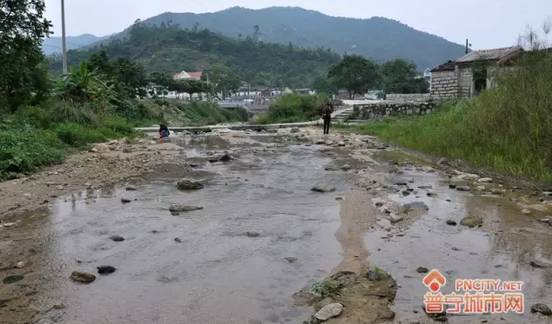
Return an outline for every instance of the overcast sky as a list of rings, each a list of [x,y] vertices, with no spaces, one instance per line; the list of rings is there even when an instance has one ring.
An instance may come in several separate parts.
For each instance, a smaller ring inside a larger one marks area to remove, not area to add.
[[[89,33],[101,36],[118,32],[132,24],[137,18],[145,19],[167,11],[176,12],[193,12],[197,13],[218,11],[234,6],[239,6],[256,9],[272,6],[298,6],[319,11],[328,15],[361,18],[369,18],[373,16],[381,16],[398,20],[414,28],[444,37],[452,41],[463,44],[467,36],[475,49],[509,46],[515,44],[519,35],[530,25],[540,30],[544,22],[552,17],[552,0],[376,0],[246,0],[240,1],[218,0],[191,1],[187,0],[66,0],[67,25],[68,35],[75,35]],[[61,34],[60,0],[46,0],[47,16],[53,22],[55,35]]]

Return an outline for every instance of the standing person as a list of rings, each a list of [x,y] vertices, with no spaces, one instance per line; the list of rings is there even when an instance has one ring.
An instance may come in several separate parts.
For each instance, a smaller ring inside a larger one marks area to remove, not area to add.
[[[322,111],[322,116],[324,123],[324,134],[329,134],[329,131],[331,122],[332,114],[334,110],[332,102],[328,99]]]
[[[160,143],[164,143],[165,140],[169,137],[170,133],[169,129],[168,128],[165,124],[160,124],[159,133],[159,139]]]

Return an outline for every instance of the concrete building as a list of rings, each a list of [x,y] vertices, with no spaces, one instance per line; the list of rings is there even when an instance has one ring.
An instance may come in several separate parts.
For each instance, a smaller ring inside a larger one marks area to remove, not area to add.
[[[502,69],[514,65],[516,59],[523,54],[524,50],[518,46],[513,47],[473,51],[460,58],[455,61],[446,62],[431,70],[431,86],[430,91],[433,98],[438,100],[462,97],[471,97],[476,96],[484,90],[494,87],[497,73]]]
[[[174,80],[193,80],[200,81],[203,75],[203,72],[191,72],[181,71],[183,72],[176,73],[173,77]]]

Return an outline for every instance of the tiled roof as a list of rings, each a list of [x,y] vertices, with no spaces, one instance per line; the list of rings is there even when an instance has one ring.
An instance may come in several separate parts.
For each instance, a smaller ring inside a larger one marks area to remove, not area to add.
[[[492,60],[501,61],[505,59],[509,59],[515,57],[523,52],[522,48],[518,46],[502,48],[495,49],[483,50],[479,50],[473,51],[460,58],[455,62],[460,63],[468,63],[476,61],[487,60]]]

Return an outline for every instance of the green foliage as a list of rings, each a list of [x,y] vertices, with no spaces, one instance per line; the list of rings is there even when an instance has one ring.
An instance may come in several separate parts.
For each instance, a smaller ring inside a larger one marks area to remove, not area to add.
[[[94,101],[97,105],[101,105],[104,111],[110,103],[116,101],[116,94],[112,85],[104,78],[95,71],[91,70],[87,64],[83,61],[78,69],[72,71],[68,76],[61,79],[60,80],[55,92],[62,100],[78,103],[90,102]]]
[[[50,23],[43,16],[45,5],[43,0],[27,0],[13,1],[1,0],[0,6],[0,110],[12,112],[22,105],[28,103],[35,103],[47,94],[49,85],[46,75],[46,71],[42,65],[43,57],[40,46],[43,38],[49,34]]]
[[[74,147],[81,147],[86,145],[90,143],[96,143],[101,142],[106,140],[106,137],[97,129],[87,127],[80,124],[72,123],[63,123],[58,125],[55,129],[55,131],[60,140],[64,143]]]
[[[346,89],[349,93],[350,98],[353,98],[355,94],[361,94],[365,93],[370,89],[378,85],[380,79],[379,68],[377,64],[358,55],[352,55],[348,56],[345,56],[341,62],[331,67],[329,71],[328,75],[338,87]]]
[[[237,90],[240,86],[240,77],[231,69],[223,65],[217,64],[212,66],[211,66],[205,71],[204,76],[209,83],[212,84],[214,90],[218,93],[222,93],[223,100],[229,93]]]
[[[4,179],[15,174],[33,171],[40,167],[54,163],[61,162],[64,157],[61,143],[57,137],[53,132],[46,130],[39,130],[23,125],[11,125],[8,127],[4,124],[0,126],[0,179]]]
[[[320,118],[322,108],[327,100],[327,96],[323,95],[303,95],[289,94],[278,98],[274,103],[272,103],[267,114],[259,118],[257,122],[262,123],[275,123],[298,122],[314,120]]]
[[[429,85],[425,79],[420,77],[416,69],[416,64],[399,59],[386,62],[382,66],[383,88],[386,93],[428,93]]]
[[[439,107],[437,112],[426,116],[395,119],[390,119],[383,122],[374,122],[361,126],[357,130],[361,132],[378,135],[386,139],[408,147],[412,147],[431,154],[465,160],[475,166],[491,168],[509,175],[527,177],[546,182],[552,182],[552,109],[552,55],[543,53],[529,53],[518,66],[498,76],[498,87],[484,92],[474,100],[447,104]]]

